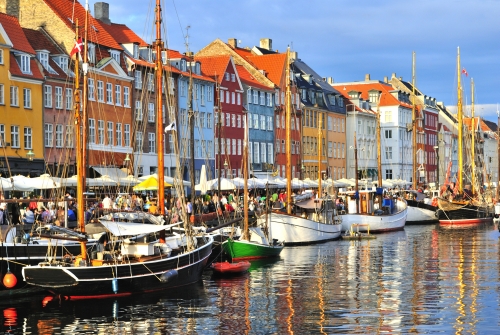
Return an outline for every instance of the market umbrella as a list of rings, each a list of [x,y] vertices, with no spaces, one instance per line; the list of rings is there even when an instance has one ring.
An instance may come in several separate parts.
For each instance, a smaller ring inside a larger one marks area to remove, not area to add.
[[[133,187],[134,192],[135,191],[154,191],[158,190],[158,179],[152,176]],[[166,187],[171,187],[172,185],[170,184],[165,182],[164,185]]]

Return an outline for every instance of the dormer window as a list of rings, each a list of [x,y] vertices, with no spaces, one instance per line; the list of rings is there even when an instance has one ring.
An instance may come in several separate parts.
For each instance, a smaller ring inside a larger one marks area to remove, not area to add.
[[[110,50],[110,54],[113,59],[115,59],[119,64],[120,62],[120,52],[115,50]]]
[[[201,74],[200,63],[198,62],[196,62],[195,68],[195,72],[198,76],[199,75]]]
[[[165,51],[161,51],[162,64],[165,65],[167,64],[167,52]]]
[[[134,44],[133,47],[133,58],[137,59],[139,56],[139,46],[138,44]]]
[[[45,69],[48,70],[49,66],[49,53],[44,51],[40,51],[38,52],[37,53],[37,57],[40,62]]]
[[[64,56],[60,56],[58,59],[58,64],[64,72],[67,72],[68,70],[68,66],[69,62],[68,57]]]
[[[93,43],[89,43],[88,46],[88,59],[89,63],[94,63],[94,65],[96,60],[95,45]]]
[[[30,56],[26,54],[17,54],[16,57],[22,73],[27,74],[31,74],[30,63]]]
[[[336,105],[336,99],[335,95],[329,95],[329,100],[331,105],[334,106]]]
[[[181,64],[180,62],[181,67],[181,71],[185,72],[186,71],[187,71],[186,61],[185,59],[181,59]]]
[[[380,93],[377,91],[369,91],[369,101],[372,103],[376,103],[378,102]]]

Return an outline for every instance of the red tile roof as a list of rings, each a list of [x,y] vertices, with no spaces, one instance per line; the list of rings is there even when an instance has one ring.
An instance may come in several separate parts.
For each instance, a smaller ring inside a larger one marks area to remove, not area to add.
[[[73,24],[78,17],[79,25],[83,25],[85,21],[86,12],[84,7],[77,1],[71,0],[44,0],[47,5],[53,10],[70,29],[74,30]],[[100,23],[99,21],[90,16],[89,17],[88,39],[93,43],[118,50],[122,50],[122,48]],[[83,37],[83,29],[80,29],[81,34]]]
[[[390,93],[394,88],[390,85],[379,82],[366,82],[368,83],[350,84],[343,84],[341,83],[332,85],[335,89],[345,97],[349,98],[349,92],[354,91],[361,92],[361,97],[365,100],[369,101],[369,95],[368,91],[375,90],[382,92],[379,103],[379,106],[391,106],[398,105],[407,107],[412,108],[410,104],[400,101]]]
[[[185,55],[176,50],[168,49],[167,52],[167,58],[170,59],[187,59],[189,58]]]
[[[18,63],[17,62],[14,58],[11,58],[9,72],[10,70],[10,74],[14,76],[27,78],[34,79],[39,79],[43,81],[44,77],[40,71],[37,63],[35,59],[31,58],[30,60],[30,64],[31,74],[24,74],[21,70]]]
[[[17,18],[8,15],[0,12],[0,21],[9,38],[13,44],[13,49],[19,51],[34,55],[36,54],[34,50],[28,41],[21,27]]]
[[[222,55],[220,56],[213,56],[199,57],[195,57],[195,61],[196,60],[201,62],[201,69],[203,74],[212,78],[215,78],[216,82],[221,83],[224,77],[224,73],[225,73],[229,65],[230,59],[231,56],[227,55]]]
[[[97,20],[101,25],[116,41],[121,44],[130,43],[136,43],[142,47],[149,45],[143,40],[133,31],[127,26],[123,24],[115,24],[117,23],[106,24],[99,20]]]
[[[242,57],[245,58],[249,56],[252,56],[253,54],[250,49],[235,47],[231,46],[230,44],[226,43],[227,46],[232,49],[238,54]]]
[[[156,67],[155,66],[155,64],[142,60],[134,59],[128,56],[127,57],[129,60],[137,65],[152,68]],[[190,76],[189,72],[180,71],[180,70],[172,66],[163,66],[164,70],[172,73],[181,74],[186,77]],[[198,79],[210,82],[214,82],[215,81],[211,78],[206,76],[201,75],[197,75],[193,73],[192,75],[194,79]]]
[[[258,82],[242,65],[236,65],[236,68],[241,81],[245,83],[253,88],[256,88],[269,91],[273,91],[274,90]]]
[[[480,118],[478,117],[474,117],[474,125],[477,130],[478,122],[480,122],[480,126],[482,131],[484,132],[491,131],[490,127],[488,127],[486,123]],[[468,117],[464,117],[463,120],[463,124],[469,129],[471,129],[472,125],[472,118]]]
[[[254,55],[247,56],[246,59],[257,68],[265,71],[268,78],[276,85],[280,86],[285,78],[286,66],[286,53],[280,54],[271,54],[258,56]]]

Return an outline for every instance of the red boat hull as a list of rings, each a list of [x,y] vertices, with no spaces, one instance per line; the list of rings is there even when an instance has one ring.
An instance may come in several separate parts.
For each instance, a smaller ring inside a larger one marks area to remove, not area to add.
[[[466,219],[446,220],[439,220],[439,224],[442,226],[446,226],[448,227],[455,226],[464,227],[478,225],[485,223],[491,223],[493,219],[492,217],[485,217],[483,218]]]
[[[241,261],[236,263],[222,262],[213,263],[211,266],[212,270],[216,272],[221,274],[228,273],[239,273],[246,272],[249,268],[251,264],[250,262],[246,261]]]

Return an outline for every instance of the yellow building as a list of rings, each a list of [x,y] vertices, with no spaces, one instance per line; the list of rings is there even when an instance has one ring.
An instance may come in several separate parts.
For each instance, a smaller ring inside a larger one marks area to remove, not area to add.
[[[44,79],[40,71],[35,52],[26,38],[17,18],[0,13],[0,146],[0,170],[3,176],[7,176],[20,174],[35,176],[44,173],[43,138],[42,84]]]

